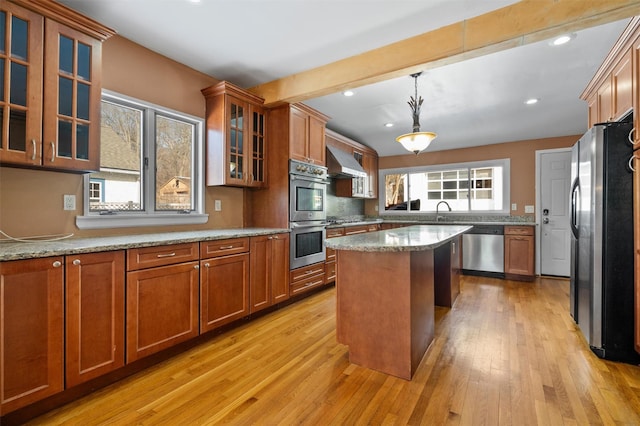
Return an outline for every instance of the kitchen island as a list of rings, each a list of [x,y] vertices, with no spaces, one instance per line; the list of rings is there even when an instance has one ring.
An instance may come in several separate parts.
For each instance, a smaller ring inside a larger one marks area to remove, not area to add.
[[[405,379],[410,380],[434,337],[435,311],[434,288],[434,251],[459,240],[460,235],[473,227],[462,225],[415,225],[407,227],[335,238],[326,240],[326,246],[337,251],[337,269],[336,273],[337,305],[336,317],[338,342],[349,346],[350,362]]]

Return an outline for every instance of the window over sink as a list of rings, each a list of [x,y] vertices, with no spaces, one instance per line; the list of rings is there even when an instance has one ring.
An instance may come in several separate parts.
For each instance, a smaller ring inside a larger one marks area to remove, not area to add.
[[[84,185],[85,195],[84,216],[77,217],[76,222],[79,228],[94,228],[205,223],[207,219],[203,205],[203,157],[202,153],[204,120],[199,118],[111,92],[103,91],[101,105],[101,136],[100,171],[85,176]]]
[[[475,212],[508,214],[510,198],[509,186],[510,178],[510,159],[499,159],[498,160],[414,167],[398,169],[380,169],[380,193],[386,195],[379,198],[379,211],[387,213],[435,213],[439,203],[445,200],[453,212]],[[439,212],[448,211],[447,206],[440,206]]]

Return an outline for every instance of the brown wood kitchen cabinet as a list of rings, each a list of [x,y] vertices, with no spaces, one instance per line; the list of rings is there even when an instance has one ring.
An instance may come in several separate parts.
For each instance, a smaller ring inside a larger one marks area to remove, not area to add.
[[[64,326],[63,322],[64,308],[63,288],[64,284],[64,257],[50,257],[34,259],[0,262],[0,281],[2,285],[1,299],[2,313],[0,317],[0,354],[1,358],[0,413],[5,414],[59,392],[63,390],[64,382],[64,343]]]
[[[274,126],[274,131],[269,131],[270,137],[278,138],[278,142],[288,147],[288,158],[318,165],[325,165],[325,126],[329,118],[321,113],[301,103],[284,105],[271,109],[269,113],[270,126]]]
[[[461,254],[461,237],[459,236],[434,250],[434,303],[439,306],[452,307],[456,299],[460,292]]]
[[[126,315],[126,362],[131,362],[190,339],[198,335],[198,321],[199,257],[198,242],[131,249],[127,250]]]
[[[266,183],[266,115],[263,105],[263,99],[244,90],[226,81],[222,81],[201,91],[206,99],[206,126],[207,130],[206,143],[206,184],[251,187],[263,187]]]
[[[290,271],[290,287],[289,292],[290,296],[298,295],[324,285],[325,281],[325,262],[321,262],[299,268]]]
[[[505,247],[504,251],[505,261],[505,277],[511,279],[532,280],[535,276],[534,262],[535,256],[534,226],[504,226],[504,237]]]
[[[71,387],[112,371],[123,366],[125,362],[124,330],[125,312],[125,251],[113,251],[65,256],[66,313],[65,318],[66,387]]]
[[[336,275],[336,251],[331,248],[326,248],[325,275],[325,283],[328,284],[335,281]],[[344,236],[344,227],[338,228],[330,228],[326,230],[326,239]]]
[[[113,34],[113,30],[103,26],[57,3],[51,2],[31,2],[23,0],[11,0],[0,3],[0,27],[8,29],[10,42],[0,54],[12,72],[3,73],[1,77],[6,96],[0,97],[0,110],[8,121],[8,125],[0,127],[0,163],[59,170],[80,171],[93,171],[99,169],[100,111],[101,85],[101,43]]]
[[[230,239],[201,242],[200,247],[202,260],[200,262],[200,332],[204,333],[243,317],[249,315],[249,269],[250,265],[249,250],[249,238]]]
[[[289,273],[290,267],[289,250],[290,238],[288,233],[280,233],[278,234],[250,237],[250,268],[251,272],[250,283],[250,312],[254,313],[285,300],[289,299]]]

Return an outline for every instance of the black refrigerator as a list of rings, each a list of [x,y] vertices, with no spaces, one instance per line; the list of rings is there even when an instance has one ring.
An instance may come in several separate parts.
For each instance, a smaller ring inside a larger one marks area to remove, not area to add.
[[[628,119],[622,122],[596,124],[572,147],[571,188],[571,228],[572,234],[571,257],[570,304],[571,314],[592,350],[600,358],[636,364],[640,363],[640,356],[634,349],[634,253],[633,230],[633,176],[628,164],[634,150],[628,140],[633,125]]]

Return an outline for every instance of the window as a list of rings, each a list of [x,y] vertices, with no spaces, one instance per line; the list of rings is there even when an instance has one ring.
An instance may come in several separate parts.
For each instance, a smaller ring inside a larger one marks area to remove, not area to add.
[[[101,110],[100,171],[85,176],[85,215],[77,218],[79,228],[116,227],[172,224],[205,223],[208,215],[203,214],[202,154],[203,138],[203,120],[198,118],[106,91],[102,95]]]
[[[510,165],[509,158],[500,160],[396,169],[380,170],[380,183],[385,185],[380,192],[385,194],[384,198],[380,197],[380,211],[391,212],[396,211],[435,212],[438,204],[444,200],[454,212],[470,212],[509,213],[509,193]]]

